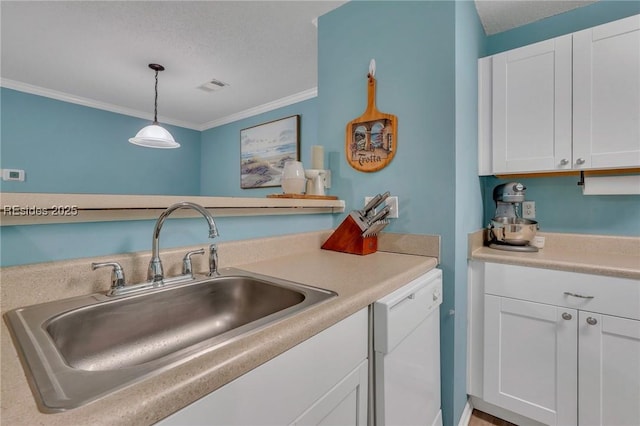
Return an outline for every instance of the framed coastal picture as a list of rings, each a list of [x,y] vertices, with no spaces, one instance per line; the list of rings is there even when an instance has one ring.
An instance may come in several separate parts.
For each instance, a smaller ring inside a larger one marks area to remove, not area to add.
[[[292,160],[299,161],[299,146],[300,142],[299,131],[300,115],[291,116],[247,128],[240,131],[241,162],[241,189],[280,186],[282,170],[286,161]]]

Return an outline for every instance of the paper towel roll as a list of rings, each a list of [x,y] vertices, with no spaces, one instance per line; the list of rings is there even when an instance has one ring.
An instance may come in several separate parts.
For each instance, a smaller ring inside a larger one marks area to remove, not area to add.
[[[585,177],[583,188],[583,195],[631,195],[640,194],[640,175],[627,175],[623,176],[609,176]]]

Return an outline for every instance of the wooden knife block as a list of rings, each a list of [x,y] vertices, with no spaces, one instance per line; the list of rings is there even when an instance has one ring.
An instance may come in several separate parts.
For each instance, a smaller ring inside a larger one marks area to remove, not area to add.
[[[321,247],[322,249],[360,255],[365,255],[377,252],[377,236],[363,237],[361,229],[351,216],[347,216],[345,219]]]

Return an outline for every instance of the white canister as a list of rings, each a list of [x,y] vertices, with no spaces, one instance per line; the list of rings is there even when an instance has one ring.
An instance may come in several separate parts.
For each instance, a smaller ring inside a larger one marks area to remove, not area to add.
[[[281,179],[281,184],[284,194],[301,194],[304,192],[306,183],[305,172],[301,162],[297,161],[287,161],[284,166]]]

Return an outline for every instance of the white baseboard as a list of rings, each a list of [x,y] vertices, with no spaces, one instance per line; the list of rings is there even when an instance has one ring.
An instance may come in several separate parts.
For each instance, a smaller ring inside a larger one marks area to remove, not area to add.
[[[457,426],[468,426],[468,425],[470,421],[473,410],[473,406],[471,405],[471,401],[468,399],[466,403],[459,422]]]

